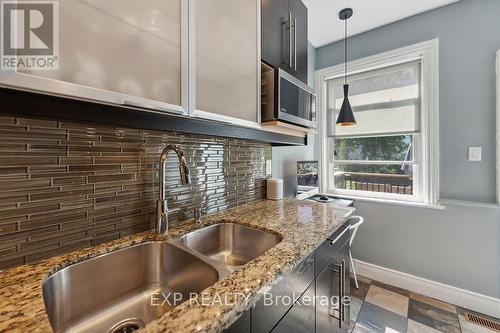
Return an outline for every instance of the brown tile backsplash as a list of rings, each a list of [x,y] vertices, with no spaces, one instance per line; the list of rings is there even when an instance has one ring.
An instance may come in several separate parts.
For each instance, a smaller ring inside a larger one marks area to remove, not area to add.
[[[270,145],[265,143],[211,136],[202,136],[179,133],[131,129],[100,125],[10,117],[0,117],[0,269],[43,259],[58,254],[154,228],[155,202],[157,190],[158,157],[165,144],[179,144],[185,152],[193,181],[190,186],[180,186],[176,155],[168,156],[166,169],[169,206],[182,208],[180,213],[170,215],[170,224],[192,217],[193,208],[201,206],[208,211],[220,210],[265,197],[265,159],[270,157]]]

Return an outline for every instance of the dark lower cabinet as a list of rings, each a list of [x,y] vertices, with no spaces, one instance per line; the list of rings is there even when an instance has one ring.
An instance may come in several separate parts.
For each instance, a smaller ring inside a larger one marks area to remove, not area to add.
[[[251,322],[251,333],[265,333],[270,332],[273,328],[287,312],[302,294],[314,280],[314,255],[312,254],[295,266],[293,270],[289,273],[270,290],[268,291],[268,295],[261,298],[251,310],[252,317]],[[266,297],[268,302],[272,299],[272,305],[266,304]]]
[[[334,233],[330,236],[315,250],[315,259],[314,263],[315,269],[315,279],[325,268],[334,258],[340,250],[341,248],[350,237],[350,232],[347,225],[343,225]]]
[[[350,319],[350,276],[349,247],[349,231],[343,236],[333,245],[340,245],[334,255],[332,259],[316,278],[316,295],[317,299],[316,308],[316,333],[345,333],[349,331]],[[328,298],[329,302],[323,302],[321,301]]]
[[[268,291],[267,304],[265,295],[258,301],[254,307],[244,313],[231,327],[223,332],[228,333],[345,333],[349,331],[350,319],[350,274],[349,247],[350,233],[347,222],[310,255],[300,263],[280,281]],[[269,303],[270,298],[273,302]]]
[[[228,328],[223,331],[223,333],[250,333],[251,317],[250,310],[246,310],[240,318]]]
[[[314,303],[315,285],[314,280],[309,287],[293,306],[286,314],[272,331],[272,333],[310,333],[315,331],[315,307]]]

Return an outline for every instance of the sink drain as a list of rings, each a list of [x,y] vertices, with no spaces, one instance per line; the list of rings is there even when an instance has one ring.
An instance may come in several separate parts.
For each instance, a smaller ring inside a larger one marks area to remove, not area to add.
[[[114,325],[108,332],[109,333],[131,333],[136,331],[145,326],[144,322],[140,319],[136,318],[129,318],[131,319],[126,319]]]

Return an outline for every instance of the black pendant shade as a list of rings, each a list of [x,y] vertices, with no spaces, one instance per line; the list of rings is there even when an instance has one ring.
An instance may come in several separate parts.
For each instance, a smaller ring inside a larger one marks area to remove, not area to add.
[[[348,126],[355,125],[356,121],[349,101],[348,94],[349,86],[348,84],[344,84],[343,88],[344,92],[344,99],[337,119],[336,124],[340,126]]]
[[[347,64],[348,60],[347,53],[348,49],[347,46],[347,21],[352,15],[354,11],[350,8],[344,8],[339,14],[339,19],[345,21],[345,35],[344,44],[345,60],[345,83],[343,87],[344,95],[344,99],[335,125],[342,126],[351,126],[357,124],[348,98],[349,86],[347,83]]]

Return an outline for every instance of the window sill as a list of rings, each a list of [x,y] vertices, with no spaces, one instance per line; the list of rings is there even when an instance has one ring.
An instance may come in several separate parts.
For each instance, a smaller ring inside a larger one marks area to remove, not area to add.
[[[429,204],[418,202],[407,201],[388,199],[376,198],[372,198],[360,196],[343,195],[343,194],[328,193],[327,195],[330,195],[344,199],[348,199],[356,201],[365,202],[393,205],[410,207],[431,209],[442,210],[446,209],[446,206],[439,204]]]
[[[466,207],[481,208],[496,209],[500,209],[500,204],[483,202],[473,201],[454,200],[452,199],[442,199],[444,200],[440,200],[440,203],[448,206],[459,206]]]

